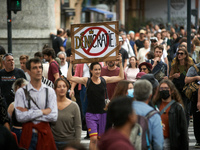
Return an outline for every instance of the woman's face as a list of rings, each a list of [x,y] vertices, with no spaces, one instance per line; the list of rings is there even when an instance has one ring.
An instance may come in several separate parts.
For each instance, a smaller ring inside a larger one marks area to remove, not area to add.
[[[177,34],[173,34],[173,39],[176,40],[177,38]]]
[[[161,34],[159,32],[157,35],[158,40],[159,39],[161,39]]]
[[[186,58],[186,55],[184,51],[180,50],[179,50],[177,54],[178,56],[178,60],[182,60]]]
[[[63,81],[58,81],[57,86],[57,88],[55,89],[57,96],[66,96],[66,94],[68,90],[66,83]]]
[[[101,68],[99,64],[97,64],[93,66],[93,70],[91,70],[92,76],[99,77],[101,73]]]
[[[140,72],[145,72],[147,75],[149,72],[149,71],[146,65],[142,65],[140,69]]]
[[[133,65],[135,68],[136,63],[136,59],[133,57],[130,58],[130,62],[133,68]]]
[[[131,83],[128,84],[128,89],[133,89],[133,84]]]
[[[171,95],[171,91],[169,87],[166,83],[162,83],[160,86],[159,91],[168,90],[169,90],[169,94]]]

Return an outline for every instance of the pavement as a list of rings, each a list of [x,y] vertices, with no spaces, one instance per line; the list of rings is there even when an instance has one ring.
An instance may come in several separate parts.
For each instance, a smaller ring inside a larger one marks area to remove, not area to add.
[[[191,119],[191,121],[188,129],[189,141],[189,150],[197,150],[197,148],[194,148],[194,146],[196,143],[196,141],[194,136],[193,127],[193,123]],[[90,140],[88,139],[84,139],[84,138],[86,135],[86,131],[82,131],[81,139],[81,143],[89,150],[89,144]]]

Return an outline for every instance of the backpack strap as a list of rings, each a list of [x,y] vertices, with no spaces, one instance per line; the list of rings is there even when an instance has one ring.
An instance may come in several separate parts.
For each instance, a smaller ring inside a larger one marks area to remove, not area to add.
[[[100,78],[103,83],[105,88],[106,98],[107,100],[108,98],[108,96],[106,83],[105,79],[102,77],[100,77]]]
[[[46,88],[46,98],[45,109],[47,108],[48,98],[48,88]]]
[[[199,76],[200,74],[200,70],[196,65],[195,63],[193,66],[198,74]]]
[[[175,100],[173,100],[165,106],[160,112],[160,116],[161,115],[167,110],[165,109],[169,108],[174,102],[175,104]]]
[[[86,85],[86,90],[84,98],[84,103],[87,95],[87,93],[88,87],[91,81],[91,78],[88,78]]]
[[[59,71],[59,75],[62,75],[62,72],[60,70],[60,66],[59,65],[54,62],[56,61],[51,62],[53,63],[57,66]]]
[[[145,118],[148,120],[155,114],[159,112],[155,110],[151,110],[150,112],[146,114]]]
[[[25,89],[23,88],[25,95],[27,101],[28,99],[28,108],[29,110],[31,106],[30,103],[30,99],[29,94],[27,88],[27,84]]]

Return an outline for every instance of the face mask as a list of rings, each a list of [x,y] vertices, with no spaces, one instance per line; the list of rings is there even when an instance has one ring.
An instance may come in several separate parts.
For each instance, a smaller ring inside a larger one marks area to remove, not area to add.
[[[163,90],[161,91],[160,92],[160,97],[165,100],[169,98],[170,97],[169,90]]]
[[[126,95],[132,98],[134,97],[133,92],[134,94],[134,89],[128,89],[128,94]]]

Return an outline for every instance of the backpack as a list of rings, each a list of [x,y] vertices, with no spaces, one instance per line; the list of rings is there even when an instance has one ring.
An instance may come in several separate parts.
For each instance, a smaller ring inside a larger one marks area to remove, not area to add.
[[[149,150],[151,149],[151,145],[149,139],[149,134],[148,121],[154,114],[159,113],[155,110],[150,111],[146,116],[144,116],[137,115],[138,120],[134,127],[133,127],[131,132],[130,139],[131,142],[134,146],[136,150]]]

